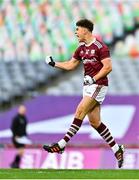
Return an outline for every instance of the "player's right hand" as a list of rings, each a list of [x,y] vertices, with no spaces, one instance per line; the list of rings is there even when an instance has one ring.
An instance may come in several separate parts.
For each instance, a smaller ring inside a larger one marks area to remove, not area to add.
[[[91,85],[95,83],[97,81],[95,79],[88,75],[85,75],[84,78],[84,84],[87,85]]]
[[[53,56],[46,56],[45,61],[46,63],[53,67],[55,66],[55,63],[52,57]]]

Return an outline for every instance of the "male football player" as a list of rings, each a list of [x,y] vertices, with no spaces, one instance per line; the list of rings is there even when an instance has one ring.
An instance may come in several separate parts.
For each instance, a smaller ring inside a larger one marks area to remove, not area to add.
[[[96,39],[92,34],[93,29],[94,25],[90,20],[86,19],[82,19],[76,22],[76,29],[75,33],[77,37],[80,44],[72,56],[71,60],[64,62],[55,62],[52,56],[47,56],[45,61],[49,65],[53,67],[60,68],[66,70],[72,70],[76,68],[82,62],[84,66],[84,80],[83,93],[83,97],[76,109],[74,119],[69,129],[63,138],[58,143],[54,143],[50,145],[43,145],[43,148],[47,151],[51,153],[62,153],[64,150],[67,144],[70,140],[77,132],[80,128],[82,124],[84,118],[87,114],[91,125],[100,135],[110,147],[114,153],[116,158],[118,161],[118,166],[120,169],[123,165],[124,156],[123,158],[124,150],[123,145],[118,145],[105,124],[101,121],[100,114],[100,107],[106,95],[108,88],[108,80],[107,76],[112,70],[112,64],[109,50],[107,46],[102,42]]]

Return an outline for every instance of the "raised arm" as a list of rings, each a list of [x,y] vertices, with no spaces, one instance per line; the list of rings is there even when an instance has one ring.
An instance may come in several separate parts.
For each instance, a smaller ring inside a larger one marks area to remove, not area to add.
[[[64,62],[55,62],[52,57],[53,56],[47,56],[45,60],[46,63],[54,67],[55,67],[66,70],[73,70],[74,69],[79,65],[80,61],[73,58],[71,60]]]
[[[66,70],[73,70],[74,69],[79,65],[80,61],[72,58],[71,60],[64,62],[57,62],[55,63],[55,67],[56,67]]]

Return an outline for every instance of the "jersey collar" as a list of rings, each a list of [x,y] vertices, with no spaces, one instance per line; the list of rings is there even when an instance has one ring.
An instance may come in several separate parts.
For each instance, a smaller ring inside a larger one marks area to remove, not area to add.
[[[86,47],[88,47],[96,41],[96,38],[92,38],[94,39],[88,44],[85,44]]]

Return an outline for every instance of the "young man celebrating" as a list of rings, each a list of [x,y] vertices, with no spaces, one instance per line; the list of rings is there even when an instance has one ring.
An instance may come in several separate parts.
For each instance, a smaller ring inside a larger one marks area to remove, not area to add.
[[[76,24],[76,29],[75,33],[78,39],[81,44],[76,50],[71,60],[64,62],[55,62],[51,56],[46,56],[46,63],[54,67],[60,68],[66,70],[73,70],[78,66],[81,61],[84,66],[84,78],[83,97],[76,110],[74,119],[69,129],[65,135],[63,139],[56,143],[49,145],[44,145],[43,148],[47,151],[52,153],[56,152],[57,153],[62,153],[64,150],[66,145],[69,141],[77,132],[80,128],[82,124],[84,118],[87,114],[92,127],[96,129],[96,130],[102,137],[110,147],[114,153],[116,158],[118,161],[118,166],[120,169],[123,165],[123,159],[124,149],[123,145],[118,145],[115,141],[106,125],[101,122],[100,115],[100,107],[104,99],[107,92],[108,86],[108,80],[107,76],[112,70],[112,66],[109,49],[105,44],[99,41],[94,37],[92,35],[93,28],[94,24],[90,20],[86,19],[80,19]]]

